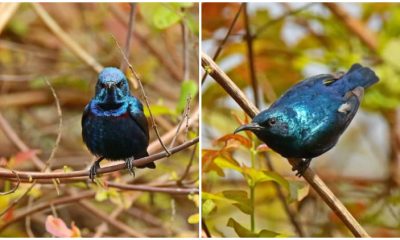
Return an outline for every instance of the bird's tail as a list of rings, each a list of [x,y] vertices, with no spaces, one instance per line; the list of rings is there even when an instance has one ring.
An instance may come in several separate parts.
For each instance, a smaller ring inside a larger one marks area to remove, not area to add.
[[[155,163],[153,162],[151,162],[144,165],[138,166],[136,167],[138,168],[148,168],[155,169],[156,167]],[[150,155],[146,152],[148,151],[144,152],[141,156],[138,156],[138,158],[141,158],[149,156]]]
[[[356,63],[351,66],[350,70],[346,73],[344,77],[347,78],[348,82],[352,87],[353,88],[360,86],[367,88],[371,86],[379,81],[379,79],[373,70],[367,67],[364,67],[358,63]]]

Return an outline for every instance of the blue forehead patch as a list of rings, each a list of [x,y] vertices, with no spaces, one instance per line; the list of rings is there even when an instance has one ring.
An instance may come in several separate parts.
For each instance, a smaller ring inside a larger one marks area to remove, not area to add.
[[[125,76],[123,72],[117,68],[113,67],[106,67],[100,72],[99,76],[99,80],[103,82],[114,81],[120,81],[121,79],[125,79]]]

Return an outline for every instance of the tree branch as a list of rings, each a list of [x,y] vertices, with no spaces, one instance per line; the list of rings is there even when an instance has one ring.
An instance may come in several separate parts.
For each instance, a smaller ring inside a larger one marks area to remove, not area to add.
[[[303,176],[305,179],[324,201],[335,213],[356,237],[369,237],[368,233],[363,228],[339,200],[316,174],[308,167]],[[234,83],[219,67],[206,53],[202,53],[202,65],[204,69],[208,69],[209,73],[225,90],[242,108],[248,115],[252,118],[259,113],[259,110],[251,103]],[[294,166],[298,163],[299,159],[288,159],[290,164]]]
[[[69,178],[82,177],[89,178],[89,170],[82,170],[80,171],[76,171],[64,173],[65,172],[53,172],[49,173],[31,172],[15,171],[19,176],[21,180],[26,179],[32,180],[39,179],[46,179]],[[161,152],[156,154],[155,154],[133,161],[133,166],[141,166],[169,156],[166,152]],[[169,150],[171,154],[173,154],[189,147],[195,144],[199,141],[199,137],[197,137],[180,145]],[[98,171],[99,174],[112,172],[120,170],[125,169],[125,163],[121,163],[101,168]],[[0,178],[13,179],[15,178],[15,174],[11,171],[0,170]]]
[[[378,46],[378,42],[376,37],[362,22],[357,19],[353,17],[342,7],[336,3],[330,2],[331,3],[325,2],[327,3],[323,3],[337,18],[340,21],[346,26],[348,30],[354,33],[372,52],[376,53],[377,51]]]

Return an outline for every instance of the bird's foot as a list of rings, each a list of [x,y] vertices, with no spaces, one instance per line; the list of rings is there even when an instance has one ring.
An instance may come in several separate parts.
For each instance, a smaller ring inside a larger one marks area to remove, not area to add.
[[[93,165],[91,167],[89,171],[89,178],[90,178],[93,183],[96,176],[97,176],[97,172],[100,167],[100,161],[104,159],[105,158],[101,157],[99,159],[95,161]]]
[[[311,161],[311,158],[304,158],[306,159],[301,159],[301,161],[299,161],[297,165],[293,166],[292,170],[295,171],[297,171],[296,176],[300,177],[303,176],[304,173],[309,166]]]
[[[134,172],[135,166],[133,164],[134,158],[129,158],[125,160],[126,166],[126,167],[132,176],[135,177],[135,170]]]

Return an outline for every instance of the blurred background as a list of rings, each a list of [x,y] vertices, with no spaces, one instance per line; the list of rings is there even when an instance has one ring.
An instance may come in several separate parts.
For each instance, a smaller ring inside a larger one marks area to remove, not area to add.
[[[202,7],[202,50],[213,58],[220,47],[222,50],[215,61],[260,109],[265,109],[287,89],[302,79],[317,74],[348,70],[352,64],[357,62],[372,68],[380,78],[380,83],[367,90],[360,109],[350,126],[333,149],[312,161],[311,166],[345,205],[372,237],[400,237],[400,192],[398,187],[400,183],[400,63],[400,5],[395,3],[203,3]],[[319,237],[348,237],[352,235],[313,190],[309,189],[302,179],[295,177],[288,162],[250,135],[229,136],[245,119],[245,115],[239,107],[210,76],[202,82],[202,158],[203,218],[211,235],[224,237],[247,236],[296,236]],[[278,176],[266,171],[272,168]],[[253,180],[262,175],[263,179]],[[233,166],[241,166],[241,170]],[[270,159],[266,160],[265,153]]]
[[[121,67],[122,55],[113,38],[125,49],[130,16],[132,12],[133,33],[130,39],[129,60],[140,76],[161,136],[166,136],[166,146],[178,145],[198,135],[198,40],[199,28],[198,3],[140,3],[136,4],[120,3],[0,3],[0,128],[0,168],[26,171],[39,171],[54,147],[59,130],[59,119],[54,97],[45,80],[49,81],[58,96],[62,112],[62,126],[61,139],[54,157],[50,162],[50,170],[55,171],[70,171],[88,169],[94,159],[84,145],[81,136],[81,118],[84,107],[93,96],[98,72],[105,66]],[[37,184],[24,196],[31,184],[21,184],[16,192],[0,197],[0,237],[42,237],[57,236],[44,225],[49,215],[60,218],[66,226],[60,234],[67,234],[73,221],[83,237],[102,236],[116,237],[157,236],[196,237],[198,233],[198,194],[183,194],[153,193],[138,191],[123,191],[94,184],[88,185],[82,183],[58,184],[55,180],[54,184]],[[134,178],[125,170],[106,175],[101,179],[126,184],[134,184],[198,188],[198,148],[191,147],[157,163],[157,170],[138,169]],[[71,196],[79,197],[63,205],[55,204],[29,214],[31,208]],[[141,91],[129,71],[125,71],[131,81],[131,92],[144,103]],[[151,154],[163,151],[150,127]],[[15,185],[3,179],[0,183],[1,192],[6,192]],[[4,229],[4,225],[22,214],[27,215]],[[183,124],[179,135],[175,138],[176,128],[181,121]],[[19,201],[16,206],[6,209],[15,201]]]

